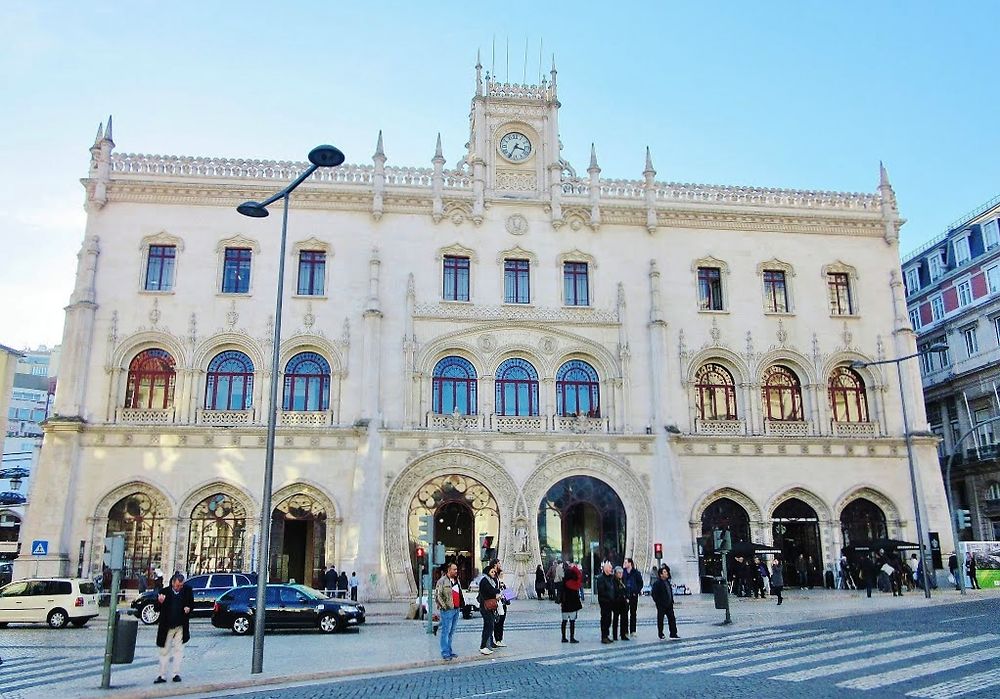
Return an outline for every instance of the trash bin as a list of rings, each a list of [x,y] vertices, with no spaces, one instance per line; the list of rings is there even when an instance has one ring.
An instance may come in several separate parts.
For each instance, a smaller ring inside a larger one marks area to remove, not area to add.
[[[715,601],[715,609],[722,610],[729,608],[728,596],[729,592],[727,583],[717,582],[714,589]]]
[[[134,660],[137,636],[138,619],[128,614],[117,613],[116,626],[112,657],[112,664],[130,664]]]

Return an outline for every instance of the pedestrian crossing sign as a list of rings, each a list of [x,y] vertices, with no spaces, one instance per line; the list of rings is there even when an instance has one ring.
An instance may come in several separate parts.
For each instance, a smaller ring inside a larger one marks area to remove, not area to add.
[[[31,551],[33,556],[43,556],[47,555],[48,545],[48,540],[34,540],[32,542]]]

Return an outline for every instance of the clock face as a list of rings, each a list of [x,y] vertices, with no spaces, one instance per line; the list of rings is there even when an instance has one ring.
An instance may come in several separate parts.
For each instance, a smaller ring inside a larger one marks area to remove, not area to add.
[[[533,148],[531,143],[527,136],[519,132],[513,131],[504,135],[500,140],[499,147],[502,154],[508,159],[515,162],[520,162],[525,160],[531,155]]]

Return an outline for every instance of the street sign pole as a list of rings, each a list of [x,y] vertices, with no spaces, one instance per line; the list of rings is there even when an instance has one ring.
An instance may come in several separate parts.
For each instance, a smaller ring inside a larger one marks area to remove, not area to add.
[[[427,634],[433,635],[433,618],[434,596],[433,576],[432,572],[436,564],[435,555],[435,547],[432,537],[426,549],[427,571],[426,577],[427,585]]]
[[[117,608],[124,557],[125,540],[123,535],[113,535],[105,538],[105,550],[103,560],[104,564],[112,570],[111,596],[109,602],[106,641],[102,674],[101,689],[110,689],[111,675],[111,668],[115,638],[117,627]]]

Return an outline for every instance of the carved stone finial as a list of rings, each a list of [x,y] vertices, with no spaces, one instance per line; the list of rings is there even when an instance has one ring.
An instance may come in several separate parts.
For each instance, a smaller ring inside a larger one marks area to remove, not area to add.
[[[653,166],[651,158],[651,152],[649,146],[646,147],[645,162],[645,168],[643,172],[644,176],[651,174],[655,176],[656,172]]]
[[[434,158],[432,162],[436,162],[439,158],[444,163],[444,159],[442,149],[441,135],[439,131],[437,135],[436,144]]]
[[[880,172],[880,187],[891,187],[888,174],[886,169],[881,159],[879,164]]]
[[[112,117],[110,114],[107,121],[107,126],[106,130],[104,134],[104,139],[112,144],[110,145],[114,145],[112,134],[113,125],[112,122]]]
[[[590,162],[589,166],[588,171],[595,170],[600,171],[596,154],[595,143],[591,143],[591,148]]]
[[[103,139],[103,121],[99,125],[95,138],[93,146],[96,148]]]

